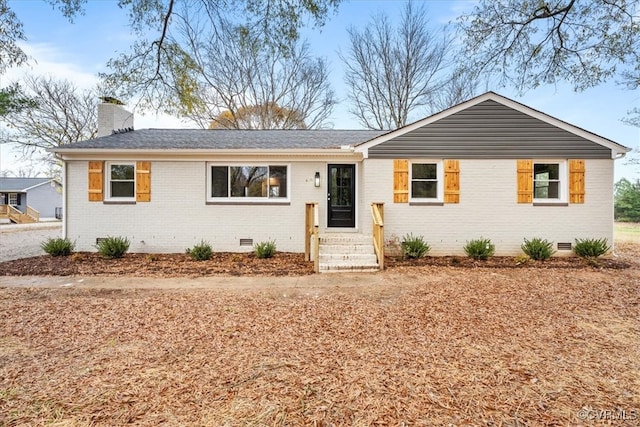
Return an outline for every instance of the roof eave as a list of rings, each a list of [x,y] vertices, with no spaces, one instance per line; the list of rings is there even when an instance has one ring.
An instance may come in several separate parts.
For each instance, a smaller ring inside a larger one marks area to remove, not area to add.
[[[176,157],[237,156],[241,157],[254,156],[310,156],[314,157],[323,156],[353,156],[355,153],[352,146],[338,148],[325,148],[315,149],[301,148],[279,149],[124,149],[102,148],[58,148],[50,150],[63,160],[67,160],[83,158],[110,157],[136,157],[143,156],[166,157]]]

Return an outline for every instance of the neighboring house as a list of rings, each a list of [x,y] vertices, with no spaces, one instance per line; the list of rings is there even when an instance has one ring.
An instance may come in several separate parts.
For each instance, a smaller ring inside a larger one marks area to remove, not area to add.
[[[371,202],[384,203],[384,236],[422,235],[431,246],[433,255],[462,254],[466,241],[482,237],[491,239],[496,246],[496,255],[518,254],[524,238],[541,237],[555,242],[560,255],[569,253],[575,238],[613,238],[613,182],[614,160],[625,155],[626,147],[491,92],[394,131],[302,130],[183,130],[151,129],[122,132],[53,149],[64,162],[65,202],[64,235],[76,242],[77,250],[93,250],[97,239],[109,236],[127,236],[133,252],[181,252],[204,239],[218,251],[249,251],[251,243],[275,239],[279,251],[303,252],[305,248],[305,203],[318,202],[320,236],[336,232],[372,235]]]
[[[0,177],[0,215],[7,217],[9,212],[8,207],[11,206],[16,210],[36,221],[40,218],[47,218],[61,217],[62,211],[62,186],[60,182],[53,178],[28,178]],[[28,217],[26,222],[32,222]]]

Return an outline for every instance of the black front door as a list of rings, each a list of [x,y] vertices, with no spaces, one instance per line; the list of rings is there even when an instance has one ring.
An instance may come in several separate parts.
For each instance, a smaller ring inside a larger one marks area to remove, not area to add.
[[[328,169],[328,227],[355,227],[355,164],[329,164]]]

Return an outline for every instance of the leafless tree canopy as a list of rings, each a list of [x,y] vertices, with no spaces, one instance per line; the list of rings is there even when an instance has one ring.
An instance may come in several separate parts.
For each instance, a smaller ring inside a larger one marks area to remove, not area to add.
[[[190,112],[200,107],[198,97],[202,70],[198,59],[190,56],[194,48],[193,34],[184,39],[184,26],[198,29],[196,45],[200,48],[211,40],[211,33],[220,39],[227,31],[226,26],[231,20],[233,29],[245,36],[260,39],[264,47],[286,56],[291,55],[301,27],[308,22],[321,27],[328,15],[337,8],[340,0],[185,0],[180,2],[173,0],[130,0],[120,2],[120,6],[128,9],[131,17],[131,28],[140,36],[130,50],[109,61],[110,72],[101,74],[108,88],[120,88],[119,96],[128,99],[133,96],[140,97],[140,107],[164,111],[172,114]]]
[[[182,113],[205,129],[224,112],[228,112],[217,126],[238,128],[257,127],[265,129],[280,128],[317,128],[323,126],[336,102],[329,84],[329,73],[324,59],[312,57],[306,44],[297,43],[286,53],[266,45],[262,41],[221,17],[214,31],[206,32],[206,25],[198,17],[185,14],[180,26],[183,38],[188,41],[186,54],[193,62],[193,69],[197,70],[195,86],[189,89],[198,101],[193,104],[191,110]],[[252,116],[252,120],[246,120],[247,116]]]
[[[340,55],[346,66],[345,81],[350,89],[349,97],[353,105],[352,112],[358,119],[362,125],[370,129],[394,129],[407,124],[411,113],[423,107],[429,112],[433,110],[431,103],[434,96],[446,85],[447,53],[450,44],[443,33],[435,33],[430,30],[426,9],[422,7],[417,7],[410,2],[404,8],[400,22],[395,29],[385,14],[379,14],[374,16],[368,26],[361,31],[353,27],[348,30],[349,38],[349,47],[347,53]]]
[[[564,80],[574,85],[575,90],[581,90],[598,85],[612,77],[617,77],[620,83],[632,91],[640,87],[640,0],[559,0],[550,2],[519,0],[482,0],[477,3],[472,13],[459,17],[459,24],[466,37],[466,53],[470,67],[497,75],[502,83],[508,83],[523,91],[544,84],[551,84]]]
[[[26,76],[22,84],[27,94],[37,101],[37,105],[32,108],[10,113],[3,118],[10,128],[2,135],[2,142],[15,143],[22,147],[23,154],[27,158],[37,155],[43,155],[45,150],[51,148],[78,141],[89,139],[95,136],[97,129],[96,105],[98,98],[96,91],[86,90],[80,90],[72,83],[66,80],[58,80],[51,77],[42,77]],[[50,161],[54,161],[50,155],[44,155]]]

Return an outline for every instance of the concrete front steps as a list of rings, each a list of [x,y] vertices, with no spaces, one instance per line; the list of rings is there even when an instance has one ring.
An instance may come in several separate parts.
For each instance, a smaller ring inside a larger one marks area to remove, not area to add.
[[[372,236],[353,233],[344,233],[342,234],[324,234],[319,237],[319,272],[323,273],[340,272],[377,272],[379,268],[374,250]]]

